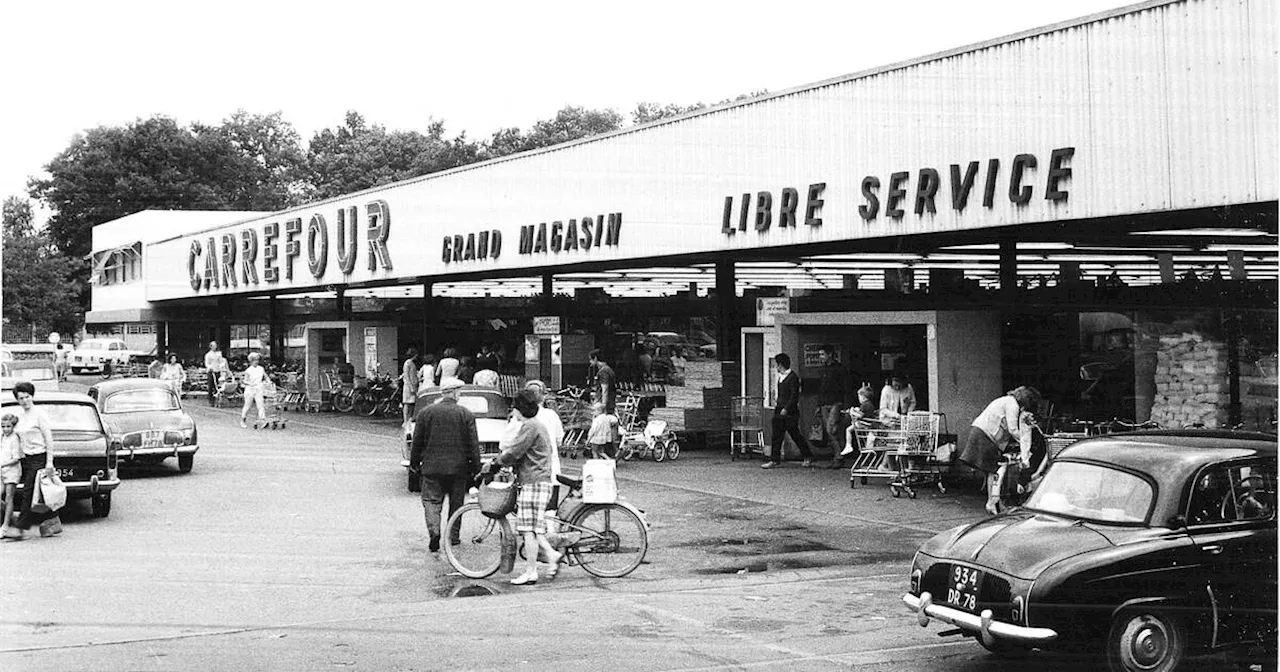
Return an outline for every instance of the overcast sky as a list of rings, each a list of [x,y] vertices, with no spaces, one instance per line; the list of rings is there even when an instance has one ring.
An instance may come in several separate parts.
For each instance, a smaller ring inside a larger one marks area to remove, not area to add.
[[[394,130],[424,130],[429,118],[444,120],[447,137],[464,131],[475,140],[505,126],[527,128],[567,105],[616,109],[626,117],[637,102],[680,103],[711,102],[763,89],[777,91],[1127,5],[1115,0],[957,0],[714,2],[652,0],[648,2],[385,2],[378,0],[291,2],[228,0],[137,2],[131,1],[0,2],[0,62],[7,91],[0,109],[0,198],[26,194],[26,182],[83,130],[164,114],[184,125],[197,121],[216,124],[241,107],[251,113],[281,112],[306,141],[319,129],[340,125],[347,109]]]

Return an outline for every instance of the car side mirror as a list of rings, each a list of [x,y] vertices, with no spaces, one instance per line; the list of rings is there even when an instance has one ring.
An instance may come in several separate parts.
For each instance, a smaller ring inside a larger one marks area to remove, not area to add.
[[[1175,530],[1181,529],[1187,526],[1188,522],[1186,516],[1181,513],[1170,518],[1168,522],[1168,527]]]

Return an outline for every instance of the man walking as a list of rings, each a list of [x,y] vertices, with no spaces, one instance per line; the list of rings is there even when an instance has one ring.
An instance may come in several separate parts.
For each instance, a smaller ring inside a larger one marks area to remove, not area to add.
[[[211,341],[209,345],[209,349],[206,353],[204,358],[207,380],[207,393],[209,405],[216,406],[216,399],[221,382],[221,376],[226,366],[226,358],[221,354],[217,341]]]
[[[595,371],[592,381],[592,397],[593,401],[605,403],[607,413],[614,413],[616,401],[616,386],[617,382],[616,375],[613,369],[601,359],[601,350],[597,348],[591,351],[589,355],[589,365]]]
[[[835,358],[835,348],[830,344],[822,344],[819,349],[820,379],[818,394],[817,421],[822,429],[823,442],[833,453],[828,469],[835,469],[844,467],[840,454],[844,446],[844,439],[849,420],[843,411],[852,405],[852,381],[849,372]]]
[[[784,434],[789,434],[803,457],[803,466],[808,467],[812,466],[812,454],[808,441],[800,431],[798,419],[799,411],[800,383],[798,375],[792,370],[790,357],[784,353],[779,353],[774,357],[778,378],[775,411],[772,421],[772,458],[760,466],[767,469],[781,466]]]
[[[470,410],[458,404],[458,391],[463,385],[462,381],[454,376],[441,381],[441,397],[439,402],[418,409],[411,443],[410,468],[420,474],[422,503],[426,525],[430,536],[429,547],[433,553],[440,550],[443,502],[447,494],[451,513],[462,505],[473,478],[480,471],[481,463],[475,417]],[[449,543],[457,543],[458,539],[451,539]]]

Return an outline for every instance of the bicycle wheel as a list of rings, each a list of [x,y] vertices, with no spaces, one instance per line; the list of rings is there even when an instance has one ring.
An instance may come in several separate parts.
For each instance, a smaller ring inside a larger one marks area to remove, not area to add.
[[[443,533],[442,546],[448,561],[461,574],[469,578],[484,578],[496,572],[501,564],[503,535],[513,535],[510,524],[506,518],[496,519],[485,516],[477,503],[469,503],[462,506],[450,517]]]
[[[353,411],[358,414],[367,416],[372,415],[376,408],[377,404],[377,400],[371,392],[364,388],[354,391]]]
[[[347,389],[342,389],[333,393],[332,398],[332,403],[334,410],[344,413],[350,413],[354,408],[354,400],[353,390]]]
[[[574,512],[569,523],[571,528],[581,533],[580,539],[567,549],[574,561],[595,576],[606,578],[616,578],[625,576],[633,571],[643,561],[648,549],[647,532],[642,521],[629,509],[618,504],[584,505]]]

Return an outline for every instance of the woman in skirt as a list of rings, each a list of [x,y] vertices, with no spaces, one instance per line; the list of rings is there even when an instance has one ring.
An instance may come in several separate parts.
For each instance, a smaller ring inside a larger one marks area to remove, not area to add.
[[[1027,468],[1031,463],[1033,411],[1040,405],[1041,396],[1036,389],[1028,386],[1020,386],[988,404],[984,410],[973,422],[965,447],[960,456],[959,461],[985,473],[988,493],[986,511],[994,515],[1000,512],[1001,471],[1001,461],[1003,453],[1019,451],[1022,467]]]

